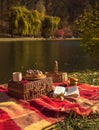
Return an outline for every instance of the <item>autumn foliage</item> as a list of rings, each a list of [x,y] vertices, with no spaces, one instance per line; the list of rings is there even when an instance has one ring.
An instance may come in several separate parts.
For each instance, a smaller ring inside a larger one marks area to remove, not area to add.
[[[69,38],[73,36],[71,28],[68,26],[68,27],[61,29],[56,30],[53,32],[53,36],[56,37],[60,37]]]

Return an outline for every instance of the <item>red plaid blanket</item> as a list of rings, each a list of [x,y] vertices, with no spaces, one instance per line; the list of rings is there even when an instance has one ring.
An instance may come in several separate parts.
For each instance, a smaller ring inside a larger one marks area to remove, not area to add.
[[[38,98],[34,100],[32,100],[30,101],[30,105],[42,115],[42,114],[48,117],[53,117],[57,119],[59,117],[63,117],[67,115],[70,111],[74,111],[77,115],[88,115],[93,112],[99,112],[99,87],[91,86],[87,84],[82,84],[78,86],[80,93],[80,97],[77,98],[71,97],[68,98],[63,101],[62,101],[59,99],[52,99],[46,96],[40,97],[42,98]]]
[[[50,124],[61,120],[65,118],[64,117],[68,116],[68,115],[70,112],[71,111],[78,115],[88,115],[91,113],[99,112],[99,86],[92,86],[88,84],[80,84],[79,83],[78,88],[80,92],[80,97],[76,98],[72,97],[66,99],[62,101],[61,100],[57,98],[57,99],[50,98],[46,96],[43,96],[39,98],[31,100],[32,101],[27,102],[27,101],[12,99],[7,96],[7,89],[3,87],[5,86],[0,86],[1,101],[0,106],[0,130],[9,130],[13,129],[14,130],[24,130],[22,129],[29,130],[34,130],[32,129],[40,130],[44,127]],[[54,85],[58,85],[61,83],[57,83]],[[7,98],[4,98],[5,97]]]

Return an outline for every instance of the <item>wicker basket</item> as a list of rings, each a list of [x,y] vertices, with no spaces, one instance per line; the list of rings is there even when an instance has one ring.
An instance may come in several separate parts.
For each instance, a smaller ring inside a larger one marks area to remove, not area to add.
[[[46,72],[46,76],[48,77],[52,77],[54,83],[57,82],[63,82],[67,80],[67,73],[65,72],[57,72],[59,73],[51,72]]]
[[[51,77],[47,77],[49,78],[46,78],[34,81],[29,81],[25,83],[19,82],[13,82],[12,80],[8,82],[8,94],[13,97],[16,98],[26,100],[30,100],[34,98],[37,98],[43,95],[48,95],[53,91],[53,87],[51,86],[53,86],[53,82]]]
[[[47,77],[52,77],[54,83],[57,82],[63,82],[67,80],[68,79],[67,74],[67,72],[64,72],[58,71],[58,63],[59,62],[55,61],[54,68],[54,72],[47,72],[45,73]]]

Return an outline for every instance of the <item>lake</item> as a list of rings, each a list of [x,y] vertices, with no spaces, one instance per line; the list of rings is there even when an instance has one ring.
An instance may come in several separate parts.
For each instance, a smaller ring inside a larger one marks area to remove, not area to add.
[[[80,46],[80,41],[78,40],[42,40],[40,41],[25,41],[7,42],[0,42],[0,60],[1,58],[0,67],[0,84],[7,82],[8,82],[8,80],[12,78],[12,73],[16,71],[20,71],[24,74],[25,71],[29,69],[38,69],[44,72],[47,71],[53,71],[54,65],[54,61],[57,60],[59,65],[59,70],[62,71],[70,72],[86,70],[87,69],[99,69],[99,62],[92,59],[92,57],[85,53]]]

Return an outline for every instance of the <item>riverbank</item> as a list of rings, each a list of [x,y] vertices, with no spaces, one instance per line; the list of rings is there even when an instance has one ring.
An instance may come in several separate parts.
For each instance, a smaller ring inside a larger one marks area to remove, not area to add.
[[[80,38],[41,38],[27,37],[14,37],[16,38],[10,37],[2,37],[1,39],[0,37],[0,42],[3,42],[14,41],[12,42],[17,41],[28,41],[41,40],[80,40]]]

